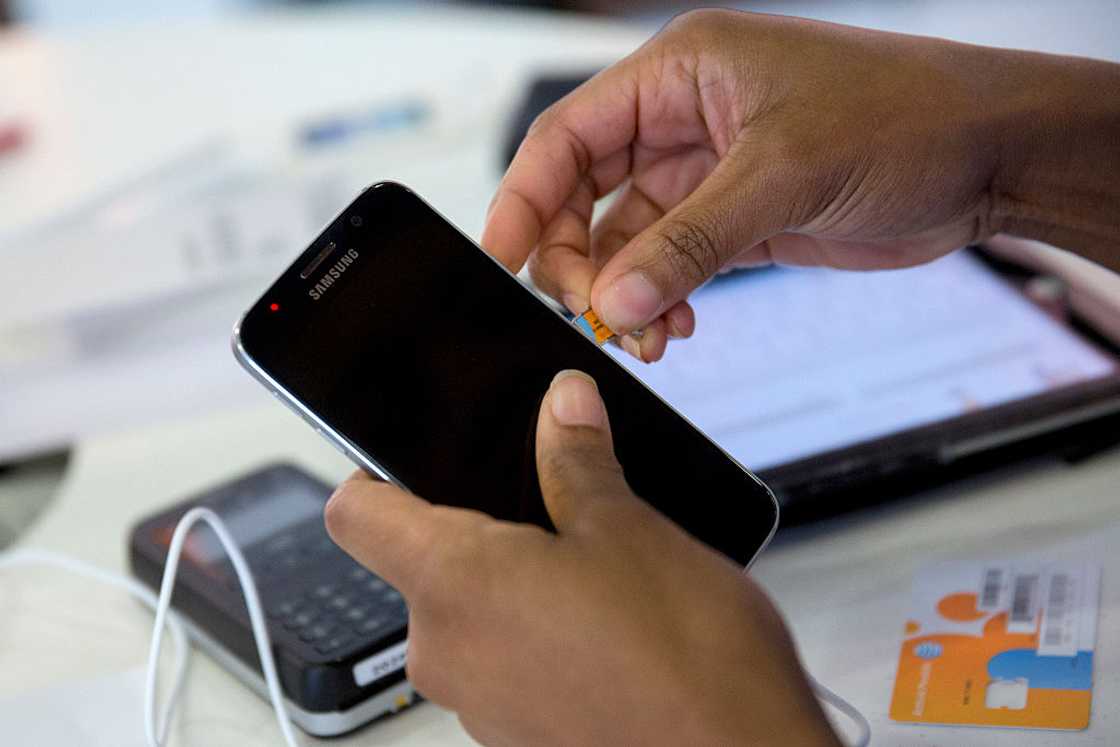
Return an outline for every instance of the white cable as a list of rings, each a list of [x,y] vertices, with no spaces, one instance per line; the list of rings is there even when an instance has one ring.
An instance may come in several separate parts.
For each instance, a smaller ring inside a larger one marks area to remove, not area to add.
[[[850,747],[866,747],[870,744],[871,734],[870,724],[860,711],[841,697],[818,681],[810,674],[806,673],[812,688],[820,700],[827,703],[848,717],[856,727],[858,732],[857,736],[851,743]]]
[[[183,546],[190,529],[199,521],[205,522],[214,530],[233,565],[245,598],[256,643],[271,701],[286,742],[291,747],[299,747],[283,698],[256,585],[242,553],[218,515],[208,508],[197,507],[187,512],[180,520],[173,534],[158,598],[145,586],[131,578],[104,570],[94,565],[61,554],[40,550],[22,549],[0,554],[0,568],[40,565],[57,567],[126,590],[156,613],[151,647],[147,666],[144,709],[145,734],[150,747],[160,747],[165,744],[170,723],[185,677],[189,651],[187,636],[177,613],[169,608]],[[171,692],[163,708],[157,725],[155,717],[156,683],[164,627],[170,627],[176,650],[174,679]]]
[[[172,715],[184,680],[189,652],[186,635],[177,614],[169,608],[183,546],[191,528],[199,521],[207,523],[214,530],[233,565],[245,598],[256,643],[271,701],[282,732],[289,747],[299,747],[283,698],[256,585],[242,553],[218,515],[209,508],[197,507],[187,512],[178,523],[172,537],[158,599],[149,589],[132,579],[67,556],[42,550],[16,550],[0,554],[0,568],[35,565],[56,566],[128,591],[156,613],[146,678],[144,712],[145,733],[150,747],[160,747],[165,743]],[[170,627],[176,647],[175,671],[172,690],[162,712],[157,730],[154,721],[156,685],[164,625]],[[870,744],[871,730],[868,721],[856,708],[807,673],[811,687],[819,698],[847,716],[857,728],[858,734],[850,747],[866,747]]]
[[[0,554],[0,569],[29,566],[39,566],[56,567],[125,590],[151,609],[156,610],[158,603],[157,597],[151,590],[129,577],[107,571],[89,563],[64,555],[42,550],[19,549]],[[171,719],[173,708],[185,678],[190,649],[185,631],[177,614],[173,612],[167,619],[175,644],[175,670],[172,691],[161,715],[158,731],[160,743],[165,742]]]
[[[160,589],[147,672],[144,715],[145,731],[150,747],[161,747],[163,739],[157,740],[153,723],[155,708],[157,674],[164,622],[168,616],[178,565],[186,537],[195,524],[202,520],[212,528],[231,561],[244,595],[264,676],[279,726],[289,747],[300,747],[285,705],[271,647],[271,643],[255,583],[242,553],[221,519],[213,510],[205,507],[195,507],[188,511],[179,521],[172,536]]]

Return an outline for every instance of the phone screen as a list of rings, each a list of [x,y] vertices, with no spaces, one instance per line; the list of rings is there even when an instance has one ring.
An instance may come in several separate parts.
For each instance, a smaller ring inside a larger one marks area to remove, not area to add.
[[[433,502],[482,510],[497,518],[551,526],[540,491],[535,464],[535,434],[538,409],[554,375],[562,369],[580,369],[595,378],[609,414],[616,453],[632,490],[698,539],[745,565],[765,543],[776,524],[776,504],[766,487],[506,271],[417,196],[398,184],[382,183],[366,190],[343,212],[244,316],[238,333],[242,352],[272,381],[407,489]]]

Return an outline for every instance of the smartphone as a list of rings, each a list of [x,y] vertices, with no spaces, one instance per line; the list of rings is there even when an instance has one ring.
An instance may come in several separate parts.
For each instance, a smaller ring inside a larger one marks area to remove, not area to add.
[[[759,480],[407,187],[386,181],[365,189],[312,243],[243,316],[232,334],[235,356],[253,376],[364,469],[432,502],[481,510],[497,518],[552,527],[541,496],[536,469],[535,436],[538,409],[555,373],[576,368],[595,378],[608,410],[617,458],[633,491],[697,539],[747,566],[776,530],[778,509],[774,495]]]
[[[291,718],[307,732],[321,737],[342,734],[412,703],[416,696],[404,675],[408,610],[401,595],[387,583],[357,564],[331,541],[322,522],[322,512],[333,487],[292,464],[274,462],[206,490],[138,522],[129,535],[129,559],[132,574],[152,590],[159,591],[172,534],[181,516],[194,506],[208,506],[220,515],[243,552],[257,584],[284,696]],[[172,601],[192,639],[216,661],[267,700],[268,695],[243,594],[230,561],[212,529],[204,525],[194,529],[186,542]]]

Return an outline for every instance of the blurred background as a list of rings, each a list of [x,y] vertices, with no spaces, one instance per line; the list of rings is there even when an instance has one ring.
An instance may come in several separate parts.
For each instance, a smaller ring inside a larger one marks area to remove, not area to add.
[[[69,449],[81,440],[206,413],[261,405],[265,395],[237,369],[226,348],[230,324],[256,293],[362,185],[390,177],[409,183],[473,236],[479,235],[485,204],[532,114],[583,78],[628,53],[690,2],[333,2],[323,0],[0,0],[0,256],[6,288],[0,299],[0,486],[0,546],[43,508],[62,474]],[[813,2],[735,3],[738,7],[987,43],[1116,57],[1120,4],[1104,1],[974,3],[961,0]],[[767,454],[770,463],[798,453]]]
[[[17,544],[61,551],[121,571],[130,528],[142,517],[265,462],[287,459],[334,483],[354,467],[241,371],[229,350],[231,327],[242,311],[364,185],[388,178],[406,183],[477,239],[490,197],[533,114],[588,76],[627,55],[691,2],[411,2],[298,0],[0,0],[0,549]],[[920,564],[958,557],[1032,552],[1066,541],[1071,558],[1099,548],[1115,573],[1120,460],[1120,290],[1119,277],[1047,247],[1014,245],[997,258],[962,252],[923,268],[881,274],[782,269],[733,274],[697,292],[698,333],[651,367],[620,359],[748,466],[761,470],[783,499],[783,531],[752,569],[791,620],[808,667],[871,716],[887,744],[913,744],[916,732],[888,721],[885,707],[911,575]],[[1120,3],[1115,0],[768,0],[731,6],[998,46],[1120,60]],[[96,676],[137,662],[151,622],[135,604],[52,577],[12,574],[4,580],[0,698],[82,674]],[[257,744],[271,735],[267,708],[202,662],[185,722],[195,744]],[[1116,743],[1115,725],[1094,716],[1093,730],[1065,736],[998,730],[947,739],[960,744],[1051,744],[1054,738]],[[442,714],[444,732],[424,732],[432,708],[380,726],[377,734],[460,734],[453,715]],[[1098,685],[1105,711],[1120,690],[1120,663],[1102,638]],[[83,609],[99,642],[88,646],[73,632]],[[122,706],[122,723],[136,721],[135,697]],[[1113,591],[1101,611],[1120,609]],[[923,732],[932,744],[948,732]]]

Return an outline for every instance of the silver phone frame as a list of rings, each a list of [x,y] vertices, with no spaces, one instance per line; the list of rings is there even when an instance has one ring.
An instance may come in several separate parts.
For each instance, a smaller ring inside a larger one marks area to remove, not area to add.
[[[259,366],[245,350],[241,338],[241,327],[249,310],[245,311],[235,324],[232,332],[231,345],[234,356],[249,373],[283,403],[344,455],[366,470],[405,490],[410,489],[369,455],[346,439]],[[707,435],[704,431],[595,343],[580,332],[580,337],[686,422],[744,472],[770,498],[774,511],[773,523],[764,540],[744,566],[744,571],[748,570],[774,537],[780,522],[780,505],[771,489],[758,477]],[[537,303],[541,304],[567,326],[571,324],[557,309],[546,303],[518,277],[485,250],[442,213],[406,185],[391,181],[381,181],[366,187],[329,221],[317,236],[332,225],[363,194],[382,185],[395,186],[404,189],[435,213],[511,279]],[[250,306],[250,310],[260,303],[263,296]],[[290,264],[279,277],[291,270]],[[306,249],[300,252],[301,257]]]

